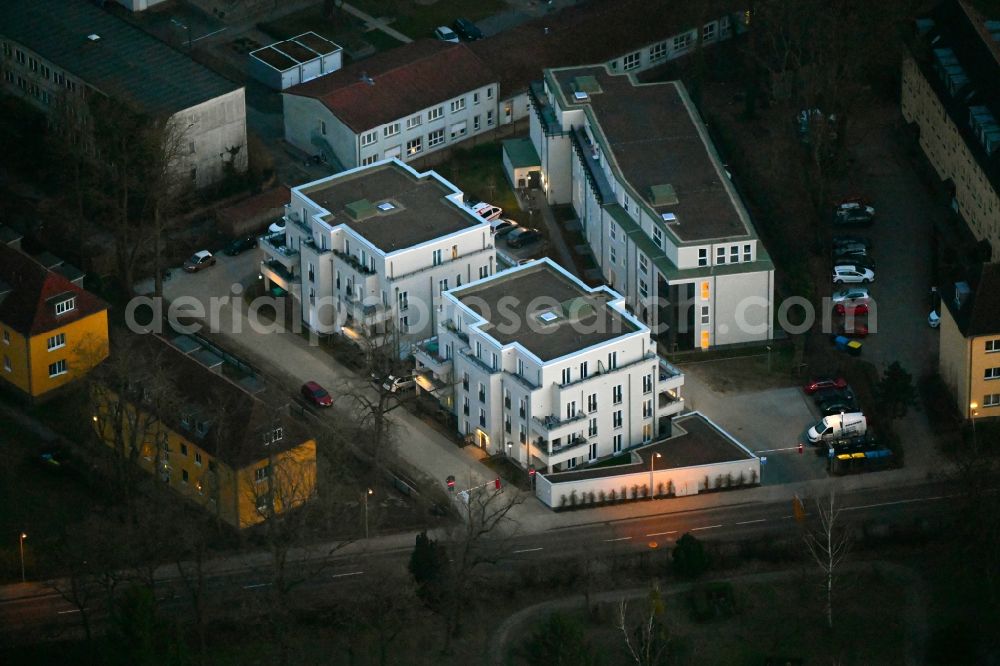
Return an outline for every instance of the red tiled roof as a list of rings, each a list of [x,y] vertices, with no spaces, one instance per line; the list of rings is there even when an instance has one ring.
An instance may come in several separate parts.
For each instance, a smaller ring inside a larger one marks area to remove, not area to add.
[[[287,89],[284,93],[315,98],[325,104],[336,116],[357,134],[497,81],[489,67],[464,44],[452,44],[435,40],[419,40],[410,44],[378,54],[333,73]],[[371,85],[361,80],[363,74],[375,82]]]
[[[717,19],[727,13],[741,12],[750,3],[733,0],[704,0],[698,3],[687,0],[605,0],[567,8],[554,15],[534,19],[492,37],[471,43],[470,48],[493,69],[500,83],[501,98],[505,99],[525,90],[531,81],[541,79],[542,69],[604,63],[640,48]]]
[[[4,296],[0,295],[0,322],[23,335],[32,336],[61,327],[108,308],[106,303],[91,293],[77,286],[58,273],[48,270],[29,256],[6,245],[0,245],[0,280],[11,288],[11,292]],[[54,302],[48,302],[56,297],[70,294],[76,297],[75,308],[66,314],[55,316]]]

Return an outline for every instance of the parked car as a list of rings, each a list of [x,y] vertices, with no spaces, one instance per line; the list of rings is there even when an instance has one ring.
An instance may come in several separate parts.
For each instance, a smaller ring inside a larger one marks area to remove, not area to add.
[[[459,18],[454,21],[453,26],[455,32],[462,38],[468,41],[473,41],[483,39],[484,35],[480,29],[471,21],[465,18]]]
[[[452,43],[459,43],[460,40],[458,35],[450,28],[446,26],[439,26],[434,31],[434,36],[439,40]]]
[[[269,234],[273,234],[284,233],[286,229],[286,222],[284,218],[280,218],[269,225],[268,230]]]
[[[249,237],[239,238],[234,240],[228,244],[224,250],[225,254],[232,256],[236,256],[247,250],[257,247],[257,239],[253,236],[247,236]]]
[[[805,385],[803,389],[807,395],[812,395],[823,389],[832,388],[842,389],[848,387],[848,383],[844,378],[840,377],[833,378],[829,377],[823,377],[821,378],[815,378]]]
[[[843,242],[833,246],[831,252],[833,256],[846,255],[856,255],[867,256],[870,252],[870,244],[851,242]]]
[[[856,402],[856,395],[850,385],[845,384],[843,387],[832,386],[819,389],[812,396],[813,400],[818,406],[821,402],[835,400],[835,399],[853,402]]]
[[[871,207],[871,202],[866,197],[859,195],[850,195],[841,199],[835,203],[835,208],[840,209],[863,207]]]
[[[320,407],[330,407],[333,403],[332,397],[321,385],[314,381],[308,381],[301,386],[301,394],[304,399],[313,404]]]
[[[507,234],[506,241],[508,246],[514,248],[518,248],[526,246],[536,242],[541,239],[541,233],[536,229],[520,227]]]
[[[835,305],[834,310],[835,314],[839,316],[848,316],[848,315],[856,317],[868,314],[870,309],[868,303],[850,304],[839,303]]]
[[[413,377],[397,377],[392,375],[388,375],[382,385],[382,389],[391,393],[395,393],[415,387],[415,381]]]
[[[492,221],[500,218],[503,212],[502,208],[483,202],[478,202],[472,208],[473,212],[487,221]]]
[[[875,274],[871,269],[853,265],[838,265],[833,267],[832,279],[834,283],[858,283],[865,284],[873,282],[875,278]]]
[[[859,412],[830,415],[826,416],[808,430],[807,435],[808,440],[813,443],[861,435],[867,431],[867,418],[863,413]]]
[[[871,240],[865,237],[851,234],[841,234],[833,236],[831,245],[835,250],[844,246],[852,245],[853,246],[863,246],[866,252],[870,252],[872,243]]]
[[[939,328],[940,324],[940,316],[936,310],[932,310],[928,317],[928,325],[933,329]]]
[[[851,304],[868,303],[870,300],[870,293],[868,287],[851,287],[833,292],[831,299],[832,303],[837,304]]]
[[[841,398],[837,398],[821,402],[817,405],[822,415],[825,416],[837,415],[844,413],[851,412],[857,408],[856,404]]]
[[[494,220],[490,223],[491,231],[494,237],[499,238],[508,234],[519,226],[517,222],[513,220],[504,218]]]
[[[197,252],[193,255],[184,263],[183,268],[186,272],[197,272],[216,263],[214,256],[206,250],[202,250]]]
[[[833,258],[833,266],[852,266],[859,268],[867,269],[875,271],[875,262],[871,257],[864,254],[859,254],[848,253],[844,254],[835,254]]]
[[[864,207],[860,206],[852,207],[841,207],[835,210],[833,217],[833,224],[839,226],[868,226],[873,223],[875,215],[875,209],[869,206]]]

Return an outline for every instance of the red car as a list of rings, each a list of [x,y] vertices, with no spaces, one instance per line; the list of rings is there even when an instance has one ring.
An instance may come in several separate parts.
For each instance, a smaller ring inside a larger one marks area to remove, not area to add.
[[[844,378],[838,377],[836,378],[819,378],[813,380],[803,387],[804,392],[808,395],[814,395],[818,390],[831,388],[842,389],[846,388],[848,384]]]
[[[301,394],[306,400],[319,407],[329,407],[333,405],[333,400],[331,396],[324,388],[314,381],[308,381],[301,388]]]
[[[838,303],[834,309],[835,314],[841,316],[849,314],[854,316],[867,315],[869,312],[869,306],[863,303],[845,306],[844,304]]]

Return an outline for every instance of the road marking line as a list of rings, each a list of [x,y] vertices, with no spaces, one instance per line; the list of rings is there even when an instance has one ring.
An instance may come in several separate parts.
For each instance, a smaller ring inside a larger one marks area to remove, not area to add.
[[[626,537],[622,537],[610,539],[606,539],[603,541],[608,542],[614,542],[633,539],[632,538],[631,536],[624,536]]]
[[[357,572],[352,572],[336,574],[331,575],[332,578],[345,577],[365,574],[363,571],[355,571]]]
[[[781,519],[786,519],[793,518],[796,516],[789,514],[791,515],[787,515],[781,516]]]
[[[658,536],[665,535],[674,534],[678,531],[674,530],[669,531],[655,533],[651,533],[646,535],[648,537]]]
[[[743,525],[764,522],[766,522],[766,519],[760,518],[762,519],[758,519],[745,521],[734,523],[737,525]]]
[[[794,446],[796,447],[779,448],[766,450],[762,450],[754,451],[756,453],[768,453],[786,451],[798,450],[798,446]]]
[[[911,503],[944,499],[947,497],[945,496],[933,496],[935,497],[921,498],[914,498],[882,503],[851,507],[845,507],[843,510],[847,511],[852,510],[856,510],[879,507]]]
[[[79,609],[72,609],[70,610],[58,611],[57,614],[65,614],[78,613],[82,611]]]
[[[537,547],[535,548],[531,548],[512,551],[513,554],[517,554],[531,552],[539,551],[543,550],[543,547]]]
[[[693,528],[689,531],[695,531],[711,529],[722,527],[722,524],[718,524],[716,525],[706,526]]]
[[[243,589],[251,589],[258,588],[270,585],[270,583],[266,582],[265,583],[261,583],[248,585],[243,586]]]

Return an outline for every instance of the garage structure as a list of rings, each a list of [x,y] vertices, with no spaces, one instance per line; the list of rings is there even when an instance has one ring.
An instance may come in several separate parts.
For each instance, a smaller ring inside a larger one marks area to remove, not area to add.
[[[255,79],[276,90],[281,90],[339,70],[342,66],[343,51],[341,47],[313,32],[306,32],[290,39],[272,44],[253,51],[249,55],[250,73]]]

